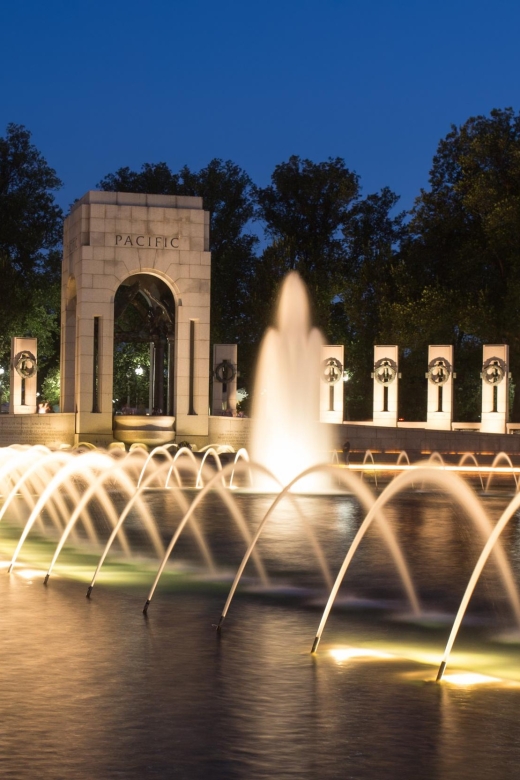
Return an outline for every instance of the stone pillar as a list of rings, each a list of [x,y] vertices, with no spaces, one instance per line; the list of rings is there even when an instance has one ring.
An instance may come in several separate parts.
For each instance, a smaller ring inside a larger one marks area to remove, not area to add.
[[[505,345],[483,345],[483,366],[481,374],[482,384],[482,399],[481,432],[496,433],[506,433],[506,425],[508,421],[509,389],[509,347]]]
[[[75,405],[76,417],[76,432],[80,439],[93,440],[99,443],[111,440],[113,384],[113,335],[114,317],[113,294],[109,287],[104,288],[100,286],[93,291],[85,285],[83,269],[78,269],[77,278],[78,283],[77,296],[76,337],[76,373],[75,377],[76,395]]]
[[[237,344],[215,344],[213,348],[213,372],[212,415],[217,416],[231,412],[235,415],[236,411],[237,398],[236,394],[237,388]]]
[[[427,402],[427,427],[436,430],[451,430],[453,415],[453,380],[456,376],[453,372],[453,345],[430,345],[428,352],[428,372],[424,375],[428,381]]]
[[[76,335],[76,305],[77,301],[75,276],[71,275],[67,277],[70,255],[68,237],[68,227],[66,223],[64,233],[64,252],[62,288],[61,323],[60,368],[60,411],[70,413],[75,411],[75,357]]]
[[[344,357],[344,345],[323,345],[321,352],[322,363],[320,390],[320,422],[343,423],[344,406],[343,367]]]
[[[396,427],[398,419],[398,380],[400,376],[398,372],[398,347],[394,345],[375,345],[374,350],[374,370],[371,376],[374,380],[373,389],[373,419],[374,425]]]
[[[174,338],[168,336],[167,347],[167,407],[166,414],[173,417],[174,405],[174,374],[175,342]]]
[[[149,389],[148,408],[149,414],[151,414],[154,406],[154,392],[155,370],[155,352],[154,343],[150,341],[149,348],[150,359],[149,382]]]
[[[165,351],[165,342],[159,337],[154,346],[154,381],[153,410],[157,414],[161,415],[166,414],[164,391],[164,373]]]
[[[10,384],[10,414],[33,414],[37,412],[37,338],[27,338],[13,337],[11,341]]]

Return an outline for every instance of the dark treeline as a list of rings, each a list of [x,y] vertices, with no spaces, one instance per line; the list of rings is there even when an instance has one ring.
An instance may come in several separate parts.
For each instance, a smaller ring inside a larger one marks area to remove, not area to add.
[[[431,167],[428,190],[421,190],[410,213],[399,212],[399,197],[387,187],[376,193],[363,194],[359,177],[340,157],[317,163],[294,156],[274,168],[269,185],[261,189],[237,164],[216,159],[197,172],[185,167],[173,172],[166,163],[144,164],[138,172],[125,167],[107,175],[97,186],[106,190],[201,196],[211,216],[212,285],[212,343],[238,342],[243,385],[251,391],[255,356],[263,332],[269,322],[280,281],[288,270],[297,269],[309,286],[315,309],[315,319],[329,343],[344,343],[350,381],[345,385],[347,412],[352,419],[371,418],[373,344],[398,343],[401,349],[400,417],[425,420],[427,344],[454,344],[457,370],[455,412],[458,420],[477,420],[480,412],[480,368],[483,343],[509,343],[513,378],[520,377],[520,328],[516,321],[520,296],[520,115],[508,108],[470,119],[440,141]],[[57,364],[58,291],[59,287],[57,254],[62,216],[51,195],[61,183],[31,143],[29,132],[11,124],[0,144],[0,304],[0,359],[6,368],[10,335],[28,333],[38,336],[45,369]],[[515,394],[512,418],[520,421],[520,392]],[[254,222],[265,232],[265,242],[257,239]]]

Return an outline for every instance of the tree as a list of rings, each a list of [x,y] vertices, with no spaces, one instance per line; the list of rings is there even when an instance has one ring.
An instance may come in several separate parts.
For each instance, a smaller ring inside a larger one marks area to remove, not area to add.
[[[212,303],[211,308],[212,340],[215,344],[248,340],[249,300],[251,281],[255,260],[255,251],[258,239],[254,234],[247,232],[247,228],[254,215],[253,186],[249,175],[233,162],[213,159],[206,167],[195,173],[185,166],[179,171],[181,194],[203,197],[204,208],[210,211],[210,246],[212,254]]]
[[[102,190],[109,191],[170,195],[183,194],[179,192],[180,186],[178,174],[174,174],[166,163],[162,162],[155,164],[143,164],[140,171],[133,171],[128,167],[122,167],[115,172],[104,177],[98,185]]]
[[[375,343],[386,343],[387,312],[397,295],[395,276],[399,261],[399,246],[404,233],[404,212],[394,213],[399,200],[398,196],[388,188],[384,188],[378,193],[371,194],[354,202],[348,211],[343,229],[341,272],[341,286],[333,303],[331,337],[334,343],[346,344],[345,365],[350,377],[345,389],[347,414],[355,419],[369,419],[372,415],[372,391],[370,374],[373,369],[373,348]]]
[[[22,125],[8,124],[5,138],[0,138],[0,270],[3,278],[0,287],[0,359],[4,366],[8,359],[11,337],[15,335],[29,335],[39,338],[40,369],[56,363],[59,355],[60,247],[62,231],[62,211],[55,202],[53,193],[62,186],[55,172],[32,143],[30,132]]]
[[[510,109],[494,109],[489,115],[470,118],[460,128],[453,126],[449,134],[439,144],[430,175],[430,191],[422,191],[416,202],[409,227],[409,237],[404,245],[401,281],[402,300],[392,311],[396,330],[404,338],[423,348],[439,339],[455,345],[457,366],[463,365],[467,370],[458,373],[457,392],[461,415],[474,416],[479,412],[476,392],[468,406],[466,389],[459,374],[478,374],[482,343],[509,343],[513,376],[520,377],[520,333],[517,320],[518,302],[520,294],[520,116]],[[520,419],[520,393],[515,393],[513,419]],[[419,340],[415,323],[418,316],[426,326]]]
[[[287,162],[277,165],[271,177],[271,184],[264,188],[256,188],[257,218],[264,222],[266,235],[272,242],[259,262],[256,274],[261,277],[263,263],[270,269],[269,275],[263,274],[266,279],[271,279],[271,285],[266,290],[266,300],[272,300],[274,287],[289,270],[297,270],[308,285],[315,305],[317,324],[328,333],[331,323],[331,302],[341,286],[342,261],[344,252],[341,232],[347,220],[349,205],[358,197],[359,187],[357,175],[346,168],[344,160],[340,158],[331,158],[325,162],[317,163],[292,155]]]

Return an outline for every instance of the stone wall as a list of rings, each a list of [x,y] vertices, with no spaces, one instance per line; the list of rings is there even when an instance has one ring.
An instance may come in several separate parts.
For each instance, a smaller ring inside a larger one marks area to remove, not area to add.
[[[520,453],[520,435],[492,434],[481,433],[477,431],[448,431],[430,430],[423,428],[391,428],[366,425],[352,425],[344,424],[331,426],[333,430],[333,446],[337,449],[341,449],[344,442],[348,439],[352,450],[368,450],[385,453],[405,450],[412,456],[418,456],[422,453],[438,452],[442,454],[471,452],[477,454],[493,454],[501,451],[512,454]]]
[[[211,416],[209,419],[209,429],[208,444],[229,444],[236,450],[249,445],[251,426],[252,421],[248,418],[234,418],[222,416]]]
[[[61,444],[74,445],[75,417],[73,413],[66,414],[0,415],[0,446],[8,446],[14,444],[42,444],[52,448],[58,448]]]
[[[503,435],[479,433],[475,431],[461,432],[437,431],[420,428],[393,428],[351,424],[330,424],[332,448],[340,450],[347,439],[350,443],[352,451],[364,451],[368,449],[379,454],[406,450],[412,458],[436,451],[442,454],[471,452],[477,454],[493,454],[503,451],[512,455],[520,453],[520,434]],[[15,444],[43,444],[55,449],[62,444],[74,445],[75,417],[73,413],[40,415],[0,415],[0,447]],[[249,445],[252,421],[248,418],[236,418],[213,416],[209,418],[209,435],[205,437],[187,436],[200,447],[206,444],[229,444],[236,450]],[[109,442],[95,441],[100,446]]]
[[[350,441],[351,449],[361,451],[370,450],[383,453],[404,450],[414,457],[437,451],[442,454],[471,452],[477,454],[494,454],[501,451],[512,454],[520,454],[520,435],[504,435],[480,433],[476,431],[447,431],[429,430],[422,428],[394,428],[366,425],[351,425],[345,424],[330,424],[331,438],[331,448],[341,450],[345,440]],[[236,449],[249,446],[252,420],[247,418],[210,417],[208,443],[229,444]]]

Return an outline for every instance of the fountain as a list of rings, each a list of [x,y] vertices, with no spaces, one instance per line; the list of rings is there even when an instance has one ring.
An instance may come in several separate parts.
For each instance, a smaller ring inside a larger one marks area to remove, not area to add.
[[[261,346],[255,382],[251,452],[252,460],[266,467],[285,485],[310,466],[327,460],[327,454],[331,448],[327,435],[327,426],[318,424],[319,414],[319,384],[322,338],[320,333],[311,323],[308,292],[297,272],[290,272],[281,287],[274,327],[267,331]],[[309,489],[310,485],[308,480],[300,489]]]
[[[515,582],[520,570],[513,519],[520,508],[519,467],[502,452],[488,465],[470,451],[453,457],[434,452],[427,461],[413,462],[404,450],[390,463],[371,451],[351,457],[349,465],[331,462],[325,426],[316,425],[321,336],[310,324],[307,294],[297,275],[291,273],[282,289],[276,326],[266,334],[258,370],[254,433],[250,452],[240,449],[233,455],[209,446],[202,454],[170,444],[147,451],[53,451],[41,446],[0,448],[0,550],[9,576],[0,577],[5,629],[2,660],[18,669],[18,688],[6,694],[9,706],[20,703],[30,720],[56,696],[75,728],[79,721],[67,687],[71,679],[87,708],[91,689],[112,715],[107,726],[100,706],[95,711],[108,734],[123,712],[139,714],[120,758],[128,778],[146,776],[150,766],[166,777],[170,768],[158,764],[160,754],[177,761],[191,737],[173,743],[165,722],[197,734],[189,761],[209,744],[223,763],[200,768],[200,776],[230,777],[243,744],[262,762],[253,745],[264,739],[270,746],[265,775],[335,777],[338,761],[351,762],[351,748],[334,731],[329,745],[326,729],[344,719],[363,756],[374,750],[374,734],[399,767],[396,730],[406,727],[427,753],[432,727],[444,752],[457,755],[450,742],[454,732],[469,745],[460,723],[476,724],[471,696],[460,703],[455,689],[485,682],[516,729],[516,701],[506,698],[520,681],[517,645],[520,603]],[[109,776],[110,750],[82,711],[94,750],[92,774]],[[36,649],[46,662],[37,668],[42,680],[37,707],[23,688],[24,678],[37,688],[38,676],[32,669]],[[373,771],[352,771],[356,777],[391,777],[383,760]],[[282,729],[292,763],[289,768],[282,749],[274,758],[280,738],[276,729]],[[153,754],[138,730],[145,724],[156,745]],[[231,760],[226,753],[229,730],[239,746]],[[28,748],[34,766],[43,777],[41,755]],[[471,764],[473,774],[491,762],[486,755]],[[74,756],[69,754],[63,771],[74,778]],[[441,765],[439,778],[465,776]],[[480,738],[484,743],[491,714],[484,714]],[[418,687],[416,682],[436,679],[443,685]],[[26,590],[40,578],[48,588]],[[253,766],[239,776],[256,777]],[[191,763],[186,776],[199,777]],[[215,620],[218,641],[208,627]],[[495,764],[501,751],[490,747]],[[0,760],[11,761],[0,745]],[[390,717],[400,705],[400,719]]]
[[[46,532],[41,520],[45,514],[60,531],[58,543],[44,579],[47,583],[68,538],[81,523],[89,541],[99,547],[99,535],[89,509],[95,501],[112,528],[87,591],[88,598],[116,539],[124,553],[131,556],[132,551],[125,533],[125,524],[135,510],[161,562],[144,608],[146,614],[161,577],[185,528],[190,528],[212,576],[217,576],[217,566],[196,517],[208,495],[217,494],[236,524],[247,548],[236,574],[218,625],[220,629],[250,557],[253,558],[264,587],[270,588],[270,580],[257,546],[268,520],[286,496],[294,506],[295,515],[302,521],[319,567],[330,592],[312,649],[316,652],[329,615],[349,566],[370,525],[376,520],[396,565],[413,614],[421,615],[421,608],[411,575],[385,509],[392,499],[420,484],[422,492],[426,483],[440,489],[467,512],[485,546],[477,562],[455,620],[438,675],[441,679],[468,604],[489,555],[494,552],[516,620],[520,626],[520,604],[510,563],[498,539],[520,504],[518,495],[511,500],[494,529],[481,502],[474,492],[456,472],[482,477],[482,472],[511,474],[515,479],[519,471],[506,456],[497,455],[491,467],[479,465],[475,457],[465,454],[458,465],[451,466],[436,452],[426,462],[412,464],[406,454],[401,452],[393,469],[398,473],[377,498],[362,480],[364,470],[384,467],[375,462],[372,453],[357,465],[315,465],[305,469],[284,486],[270,470],[239,452],[232,463],[223,466],[216,451],[209,448],[199,462],[188,448],[180,448],[173,456],[171,447],[157,447],[149,456],[140,449],[125,455],[115,450],[111,455],[96,451],[74,453],[54,452],[39,447],[7,448],[0,452],[0,483],[4,501],[0,513],[0,521],[21,498],[28,514],[8,567],[12,572],[34,525],[40,524],[40,532]],[[333,587],[329,567],[313,527],[295,501],[292,491],[312,475],[332,473],[341,487],[358,500],[367,514],[348,548]],[[242,490],[232,487],[233,478],[250,486],[252,472],[278,485],[278,492],[257,524],[256,532],[251,536],[248,524],[236,501]],[[181,518],[166,548],[145,499],[148,491],[169,491],[181,512]],[[121,511],[115,508],[120,496],[124,497]],[[191,502],[186,495],[186,490],[196,492]],[[25,515],[18,505],[18,517]],[[173,473],[176,485],[169,484]],[[34,490],[41,493],[34,499]]]

